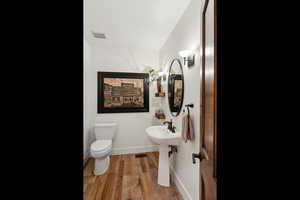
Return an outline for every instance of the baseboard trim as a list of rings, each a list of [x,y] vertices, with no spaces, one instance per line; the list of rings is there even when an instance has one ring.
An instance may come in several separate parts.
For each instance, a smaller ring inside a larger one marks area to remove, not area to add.
[[[174,166],[170,166],[170,170],[172,178],[172,179],[177,187],[179,192],[180,192],[183,199],[186,200],[192,200],[192,198],[190,194],[186,188],[185,187],[177,173],[175,171],[173,167]]]
[[[136,153],[140,153],[149,152],[158,151],[159,149],[159,145],[149,145],[147,146],[139,146],[123,148],[114,148],[112,149],[112,153],[110,154],[114,155],[131,154]]]

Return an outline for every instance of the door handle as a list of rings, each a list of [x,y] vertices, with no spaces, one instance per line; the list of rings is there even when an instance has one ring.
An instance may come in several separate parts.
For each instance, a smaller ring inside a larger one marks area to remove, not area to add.
[[[201,161],[200,151],[197,155],[197,153],[192,153],[192,160],[194,165],[196,162],[195,158],[196,158],[200,159],[200,163]]]
[[[208,158],[209,160],[208,155],[205,149],[203,147],[199,153],[192,153],[192,160],[194,165],[196,162],[195,158],[196,159],[197,157],[200,161],[200,163],[203,159],[208,160]]]

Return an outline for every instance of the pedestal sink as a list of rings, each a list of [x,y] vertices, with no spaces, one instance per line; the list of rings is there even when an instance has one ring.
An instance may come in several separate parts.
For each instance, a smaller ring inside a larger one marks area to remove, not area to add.
[[[146,129],[146,132],[152,141],[158,144],[159,144],[159,157],[158,178],[158,184],[169,187],[170,185],[169,161],[169,158],[168,153],[170,149],[169,145],[179,145],[181,140],[181,133],[177,131],[174,133],[170,132],[165,126],[151,126]]]

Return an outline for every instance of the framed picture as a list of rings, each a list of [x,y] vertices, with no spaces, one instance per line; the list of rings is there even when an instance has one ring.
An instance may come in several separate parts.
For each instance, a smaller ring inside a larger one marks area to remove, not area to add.
[[[171,112],[177,112],[180,110],[182,102],[183,86],[182,75],[178,74],[171,74],[169,78],[169,104]]]
[[[149,73],[135,73],[113,72],[98,72],[98,113],[115,113],[138,112],[149,112]]]

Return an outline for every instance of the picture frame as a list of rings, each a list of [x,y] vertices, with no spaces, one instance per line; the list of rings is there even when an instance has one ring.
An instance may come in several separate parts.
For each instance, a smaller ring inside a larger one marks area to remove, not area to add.
[[[98,113],[122,113],[145,112],[149,112],[149,73],[140,73],[118,72],[98,72],[98,101]]]
[[[184,97],[180,96],[177,96],[177,94],[182,94],[184,89],[183,86],[183,80],[182,75],[176,74],[171,74],[169,77],[169,83],[168,87],[169,93],[169,103],[170,111],[173,112],[179,112],[182,106],[182,102],[183,102],[182,98]],[[176,82],[179,81],[181,82],[181,86],[180,88],[176,88]],[[182,92],[176,92],[177,90],[178,89],[182,90]],[[181,100],[179,101],[176,99],[180,98]]]

